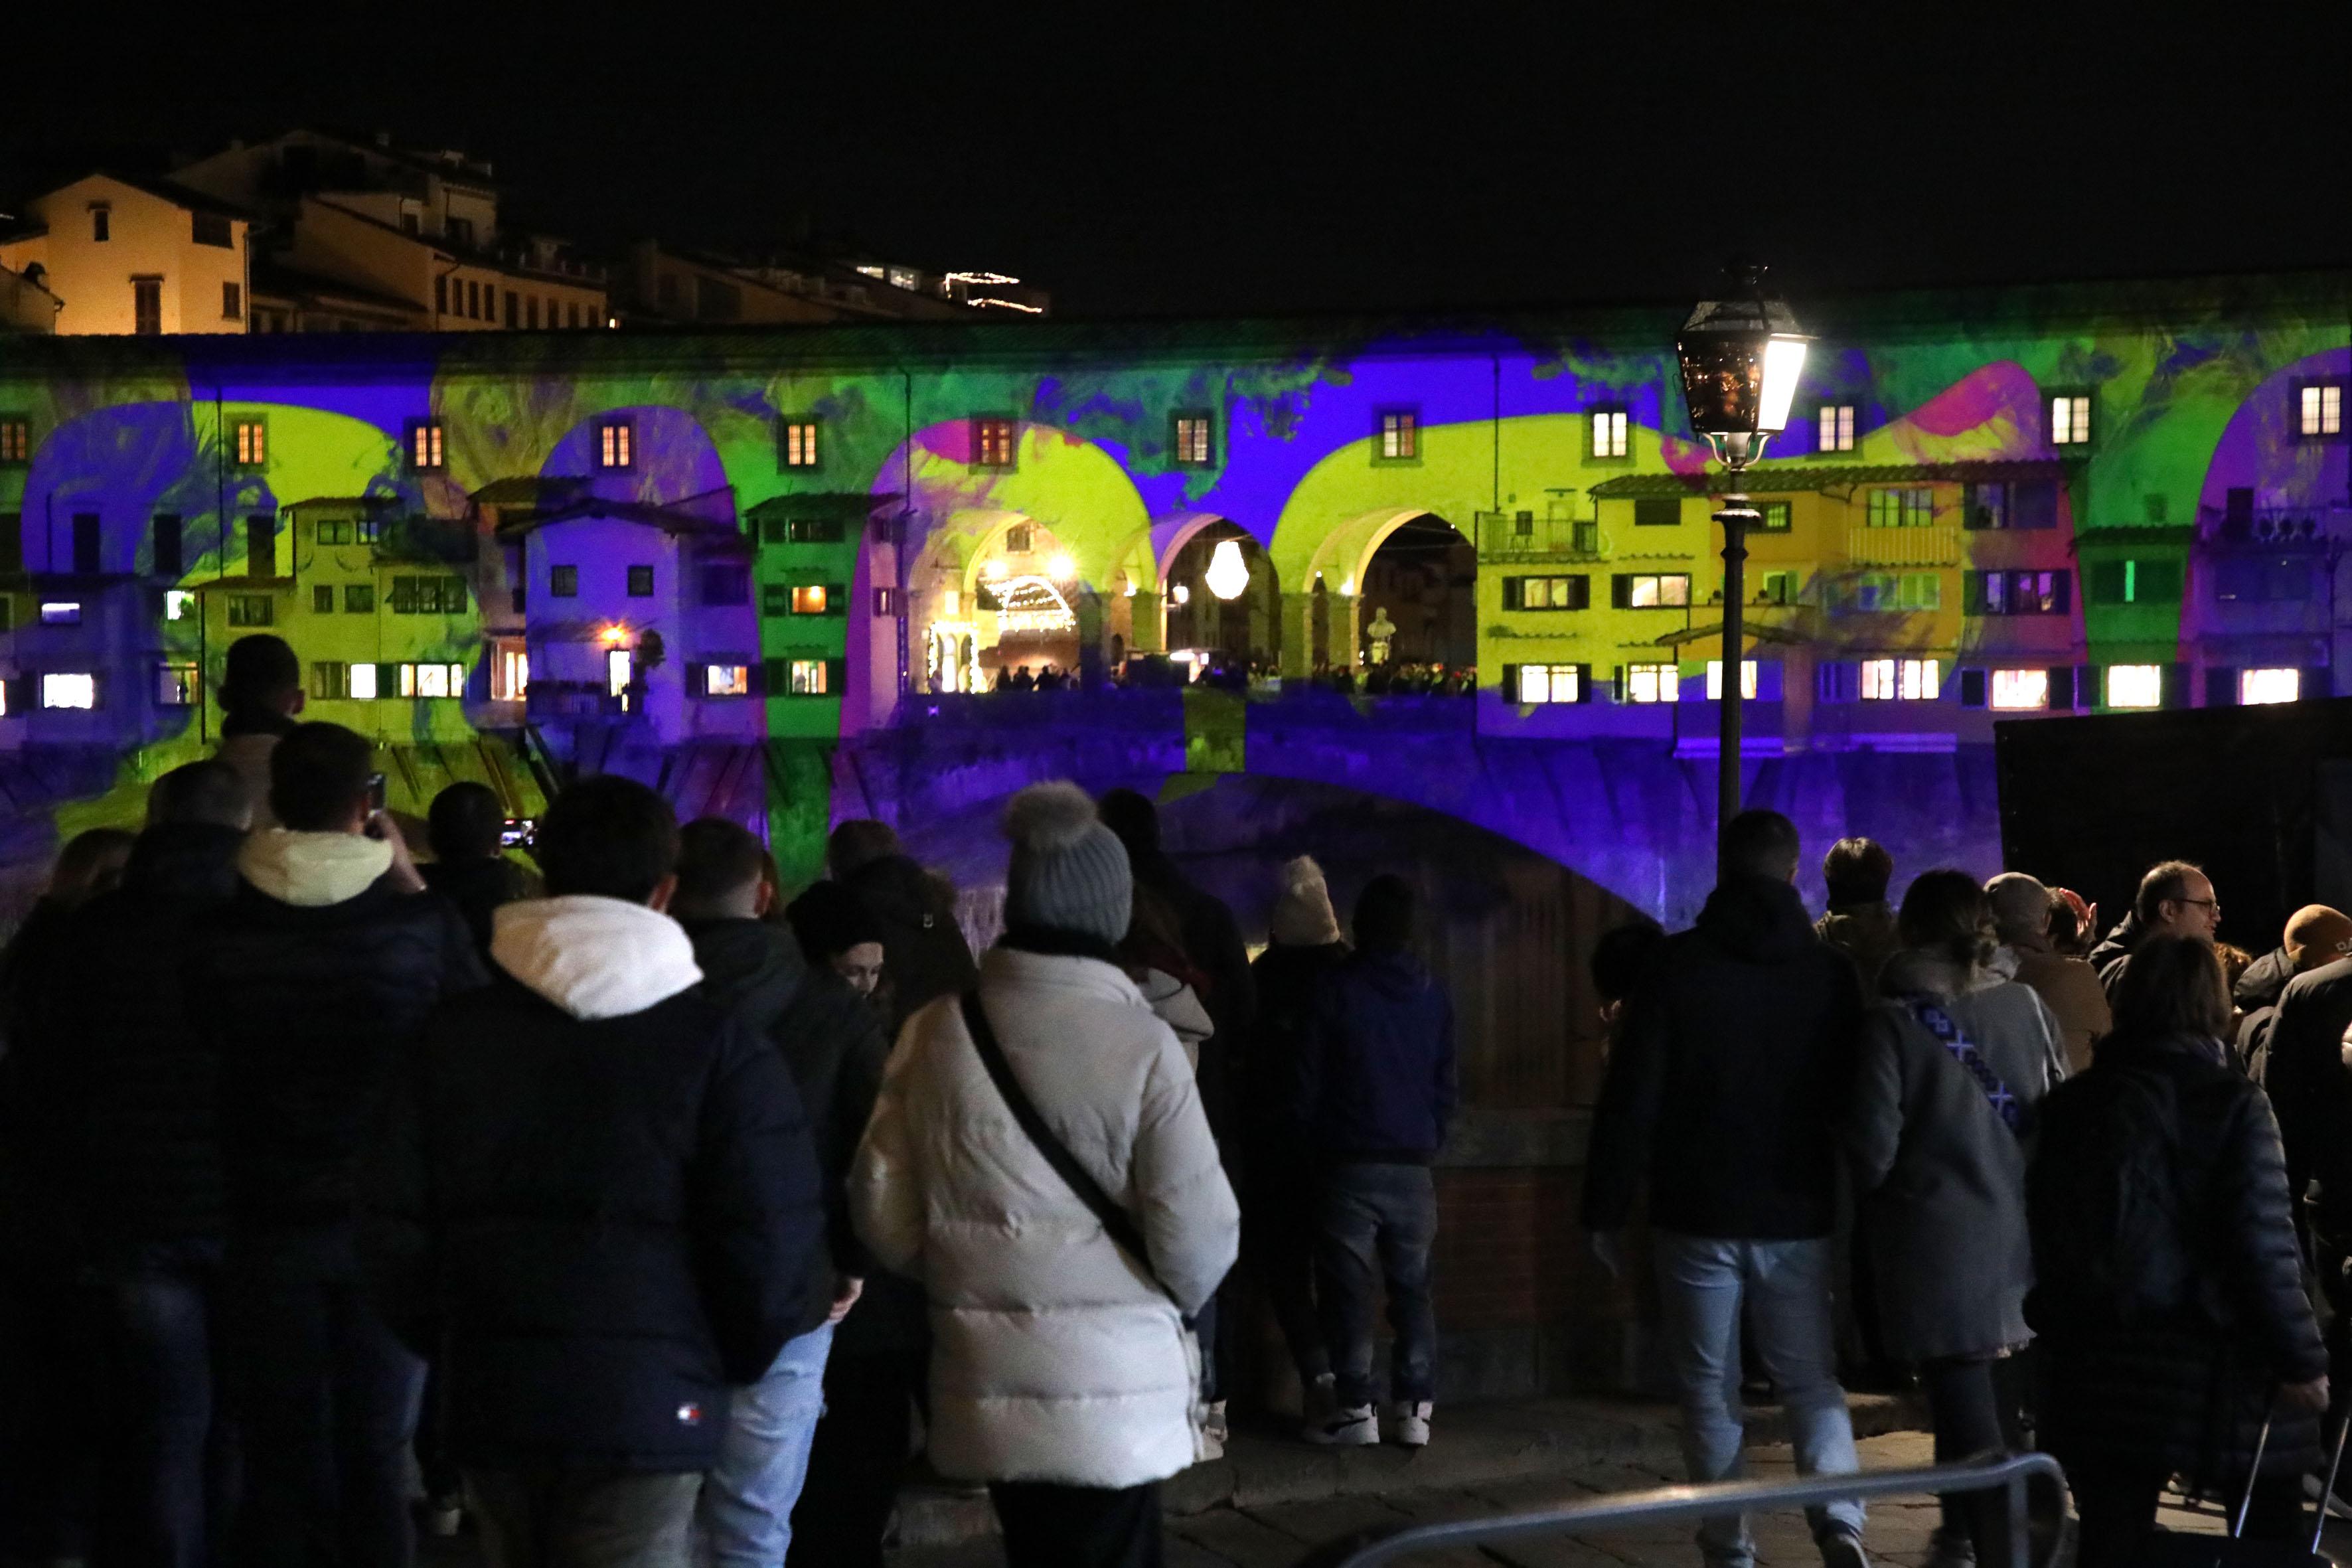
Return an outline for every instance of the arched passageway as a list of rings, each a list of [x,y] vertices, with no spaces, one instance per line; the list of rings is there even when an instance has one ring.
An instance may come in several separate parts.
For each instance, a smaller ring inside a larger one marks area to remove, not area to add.
[[[1171,652],[1187,652],[1223,668],[1273,670],[1280,656],[1281,636],[1278,582],[1271,561],[1255,537],[1232,521],[1217,518],[1191,534],[1169,559],[1164,593],[1167,646]]]
[[[1440,668],[1447,671],[1475,670],[1476,663],[1475,551],[1471,542],[1441,517],[1423,513],[1398,523],[1381,540],[1365,565],[1358,593],[1357,658],[1366,670]]]

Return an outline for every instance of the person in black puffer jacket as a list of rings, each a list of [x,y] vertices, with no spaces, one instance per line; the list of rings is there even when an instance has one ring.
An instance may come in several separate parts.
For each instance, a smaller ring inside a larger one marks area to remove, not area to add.
[[[505,858],[502,837],[506,820],[502,803],[488,784],[468,781],[446,786],[434,797],[428,815],[429,842],[435,859],[418,868],[427,886],[454,905],[465,921],[479,952],[488,957],[497,908],[528,896],[523,868]]]
[[[2115,1568],[2136,1562],[2167,1478],[2178,1472],[2235,1494],[2246,1478],[2264,1420],[2272,1423],[2247,1534],[2263,1540],[2290,1540],[2300,1527],[2301,1478],[2321,1460],[2319,1420],[2327,1405],[2326,1357],[2303,1283],[2279,1135],[2265,1096],[2228,1064],[2221,1040],[2231,1016],[2222,969],[2209,942],[2199,937],[2148,936],[2136,947],[2116,994],[2116,1026],[2083,1077],[2057,1087],[2045,1100],[2026,1191],[2036,1280],[2026,1311],[2043,1349],[2042,1444],[2064,1465],[2082,1520],[2080,1568]]]
[[[218,1387],[224,1195],[216,1120],[217,1058],[189,1022],[182,958],[202,923],[232,898],[250,803],[244,780],[227,764],[210,759],[176,769],[157,781],[121,886],[85,905],[68,924],[68,940],[44,984],[46,1025],[74,1043],[71,1092],[52,1111],[73,1156],[74,1206],[81,1217],[104,1363],[116,1371],[100,1385],[109,1506],[93,1513],[90,1560],[100,1566],[202,1563],[226,1526],[231,1495],[226,1390]]]
[[[570,787],[545,816],[538,852],[551,897],[508,905],[498,913],[491,985],[442,1006],[427,1023],[368,1165],[366,1258],[384,1310],[412,1346],[443,1348],[447,1382],[448,1446],[480,1514],[493,1564],[576,1560],[547,1545],[594,1533],[604,1563],[665,1567],[688,1561],[696,1497],[729,1428],[730,1389],[757,1382],[829,1298],[816,1162],[789,1071],[769,1040],[704,994],[690,939],[667,913],[679,840],[668,804],[634,780],[605,774]]]
[[[360,1147],[380,1111],[399,1056],[443,997],[480,985],[486,977],[461,921],[445,901],[425,891],[394,827],[369,805],[373,747],[339,725],[298,725],[270,750],[271,804],[282,827],[253,833],[239,850],[237,891],[205,920],[184,981],[200,1037],[220,1062],[219,1120],[226,1201],[226,1289],[245,1477],[232,1560],[260,1568],[310,1561],[320,1541],[334,1542],[347,1565],[405,1564],[413,1545],[404,1473],[424,1372],[367,1302],[358,1274],[354,1195]]]

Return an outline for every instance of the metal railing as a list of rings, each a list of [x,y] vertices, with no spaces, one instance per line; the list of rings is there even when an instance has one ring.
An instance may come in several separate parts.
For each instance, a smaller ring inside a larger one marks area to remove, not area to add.
[[[1670,1487],[1591,1499],[1548,1509],[1400,1528],[1372,1542],[1328,1548],[1306,1559],[1315,1568],[1375,1568],[1422,1552],[1538,1535],[1599,1533],[1629,1526],[1697,1521],[1728,1514],[1824,1505],[1841,1500],[1998,1489],[2005,1493],[2005,1523],[2010,1538],[2010,1562],[2021,1568],[2031,1562],[2027,1484],[2037,1476],[2063,1486],[2061,1467],[2047,1454],[2030,1453],[2000,1458],[1909,1469],[1799,1478],[1784,1481],[1743,1481]]]

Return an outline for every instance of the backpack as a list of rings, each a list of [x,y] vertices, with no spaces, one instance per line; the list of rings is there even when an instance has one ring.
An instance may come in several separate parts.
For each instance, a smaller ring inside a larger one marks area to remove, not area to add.
[[[2027,1182],[2039,1312],[2079,1322],[2130,1325],[2201,1307],[2192,1218],[2184,1214],[2188,1186],[2179,1083],[2172,1074],[2134,1066],[2087,1073],[2051,1095]]]

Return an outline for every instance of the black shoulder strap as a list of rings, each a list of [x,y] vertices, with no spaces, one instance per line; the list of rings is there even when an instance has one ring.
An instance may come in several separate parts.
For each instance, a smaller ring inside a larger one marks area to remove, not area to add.
[[[1126,1252],[1160,1290],[1173,1297],[1151,1263],[1144,1237],[1131,1215],[1113,1199],[1054,1134],[1020,1084],[989,1022],[977,990],[966,990],[960,998],[962,1016],[980,1058],[1011,1113],[1035,1147],[1078,1199],[1095,1215],[1114,1244]]]

